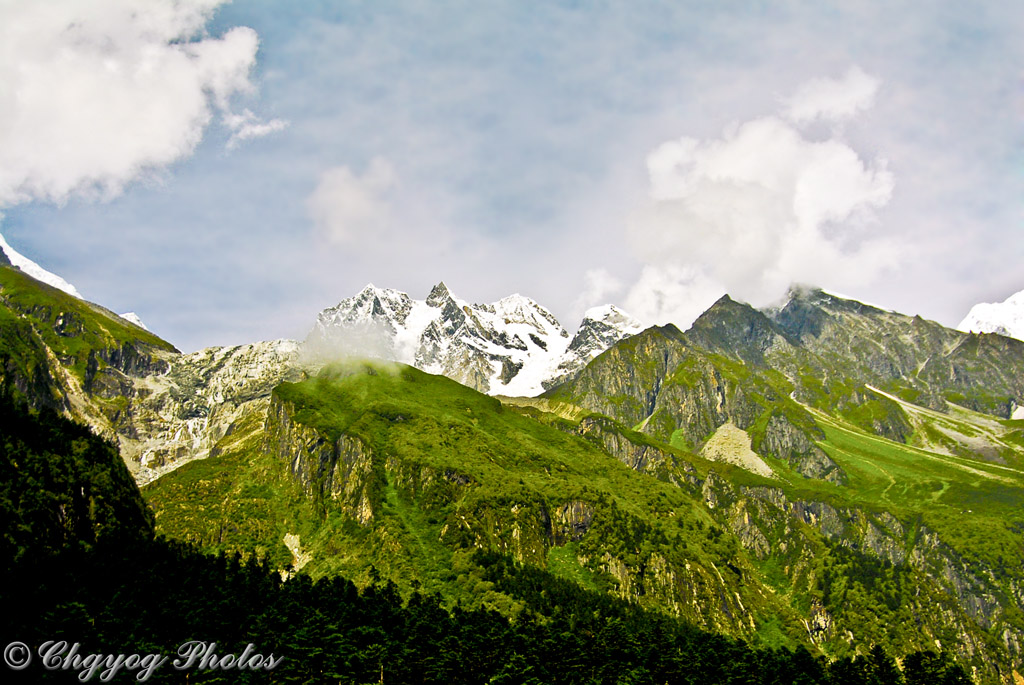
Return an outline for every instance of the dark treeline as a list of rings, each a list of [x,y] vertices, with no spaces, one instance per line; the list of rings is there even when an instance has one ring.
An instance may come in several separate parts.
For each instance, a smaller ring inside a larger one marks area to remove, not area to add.
[[[874,646],[866,656],[829,663],[807,651],[754,649],[742,642],[705,632],[664,615],[650,612],[494,554],[480,552],[474,557],[495,589],[521,601],[526,607],[515,620],[485,609],[446,609],[439,597],[414,593],[404,600],[392,583],[377,583],[361,590],[341,577],[312,580],[303,574],[286,581],[264,561],[203,554],[191,546],[155,537],[140,496],[113,446],[51,412],[30,412],[4,398],[0,400],[0,545],[4,574],[0,582],[0,648],[17,639],[35,650],[49,639],[81,644],[80,654],[160,654],[170,657],[147,682],[204,682],[359,683],[672,683],[957,685],[971,681],[947,655],[921,652],[904,657],[902,672],[882,649]],[[254,653],[283,658],[272,671],[174,669],[179,646],[190,641],[216,642],[215,654],[241,654],[250,642]],[[0,681],[78,680],[78,669],[51,671],[42,668],[37,661],[24,671],[1,669]],[[133,683],[139,671],[123,669],[115,681]]]

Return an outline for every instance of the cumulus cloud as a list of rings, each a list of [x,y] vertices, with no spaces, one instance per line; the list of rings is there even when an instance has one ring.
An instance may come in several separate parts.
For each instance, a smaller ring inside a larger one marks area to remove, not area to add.
[[[580,313],[593,306],[607,303],[609,297],[623,290],[623,282],[611,274],[607,269],[598,268],[586,271],[584,278],[585,283],[583,292],[579,295],[573,305],[574,313]]]
[[[835,133],[826,140],[811,139],[797,125],[779,116],[766,116],[728,127],[719,139],[701,140],[686,137],[659,145],[647,158],[651,201],[631,222],[630,231],[637,254],[647,263],[679,275],[673,268],[691,268],[690,276],[710,279],[735,297],[759,306],[778,300],[793,281],[848,288],[867,283],[899,260],[899,245],[871,231],[876,212],[890,201],[895,181],[884,160],[866,161]],[[849,92],[837,90],[822,80],[802,86],[792,103],[801,102],[800,117],[835,116],[855,111],[865,100],[862,72],[854,69],[843,81]]]
[[[336,243],[357,243],[369,240],[380,241],[381,234],[392,228],[393,213],[390,202],[391,191],[396,187],[398,179],[393,166],[385,159],[378,157],[372,160],[363,174],[359,175],[346,166],[333,167],[322,173],[315,189],[307,199],[307,209],[319,232],[330,241]]]
[[[852,66],[841,79],[820,78],[811,80],[800,86],[794,96],[787,101],[786,115],[794,122],[803,123],[819,119],[838,121],[848,119],[871,107],[880,83],[878,79],[866,73],[857,66]]]
[[[254,30],[238,26],[215,38],[203,34],[203,28],[221,0],[110,0],[103,2],[48,0],[44,2],[0,2],[0,207],[36,200],[62,202],[75,193],[99,198],[118,195],[127,183],[191,155],[218,108],[225,115],[233,95],[254,90],[249,79],[259,42]],[[256,135],[257,119],[246,116],[234,130],[239,139]]]
[[[702,313],[724,294],[722,287],[707,277],[696,266],[680,266],[674,265],[660,266],[648,265],[643,268],[640,278],[629,290],[623,305],[624,309],[647,326],[672,323],[684,331]]]

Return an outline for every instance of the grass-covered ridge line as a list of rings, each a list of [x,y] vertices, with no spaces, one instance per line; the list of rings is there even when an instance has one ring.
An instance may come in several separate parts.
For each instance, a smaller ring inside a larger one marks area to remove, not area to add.
[[[91,355],[140,343],[152,349],[173,352],[177,351],[172,345],[146,330],[132,324],[100,306],[79,299],[39,281],[11,266],[0,266],[0,334],[9,348],[10,359],[30,378],[47,359],[43,346],[48,347],[61,363],[81,382],[86,378]]]

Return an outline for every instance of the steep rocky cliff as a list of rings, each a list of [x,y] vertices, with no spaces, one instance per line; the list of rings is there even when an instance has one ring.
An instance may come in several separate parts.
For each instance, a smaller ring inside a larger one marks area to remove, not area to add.
[[[301,378],[298,342],[274,341],[181,354],[160,338],[103,308],[69,295],[8,266],[0,268],[0,333],[3,337],[2,382],[33,405],[53,408],[92,427],[99,434],[116,442],[135,478],[142,484],[188,461],[208,456],[215,443],[247,412],[262,412],[273,387],[283,380]]]

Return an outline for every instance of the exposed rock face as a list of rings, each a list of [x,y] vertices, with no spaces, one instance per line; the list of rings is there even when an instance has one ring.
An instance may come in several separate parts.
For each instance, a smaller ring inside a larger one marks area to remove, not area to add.
[[[789,463],[794,470],[807,477],[821,479],[841,484],[846,482],[846,476],[842,469],[818,447],[809,438],[824,439],[824,435],[818,428],[811,436],[796,427],[784,416],[773,414],[769,420],[760,444],[760,449],[763,453]]]
[[[299,345],[292,341],[272,341],[228,348],[210,348],[186,355],[176,354],[135,343],[90,352],[82,382],[58,363],[48,365],[58,376],[46,382],[61,387],[69,403],[69,413],[119,445],[120,452],[140,486],[192,460],[208,457],[215,444],[230,431],[235,422],[249,412],[264,413],[271,390],[283,380],[298,380],[305,373],[297,366]]]
[[[612,347],[575,376],[546,392],[545,397],[566,401],[609,416],[661,440],[696,450],[727,421],[750,432],[754,451],[786,462],[802,476],[844,484],[846,474],[815,444],[823,435],[808,407],[838,413],[860,427],[902,443],[914,432],[913,423],[899,403],[884,393],[891,392],[944,412],[950,401],[1007,419],[1024,401],[1024,377],[1014,371],[1024,366],[1024,343],[997,335],[966,335],[916,317],[903,316],[813,290],[797,289],[782,309],[761,312],[725,297],[703,314],[685,334],[672,327],[650,329]]]
[[[554,546],[564,545],[568,542],[578,542],[587,532],[591,526],[594,515],[594,508],[590,503],[578,500],[573,500],[555,508],[550,517],[552,534],[551,541]]]
[[[816,367],[864,384],[872,384],[885,389],[911,389],[917,397],[916,403],[941,411],[946,411],[946,401],[950,400],[974,410],[1009,418],[1012,408],[1024,395],[1024,377],[1015,371],[1024,355],[1024,342],[998,335],[969,335],[923,319],[885,311],[857,302],[839,298],[819,290],[795,289],[783,309],[767,312],[774,322],[804,349],[812,353],[820,360]]]
[[[277,398],[272,398],[265,426],[264,449],[288,461],[290,473],[301,485],[306,494],[321,505],[328,499],[362,525],[369,525],[380,506],[379,488],[372,451],[358,438],[342,434],[337,440],[331,440],[308,426],[292,421],[292,408]]]
[[[282,340],[225,348],[208,348],[191,354],[174,356],[165,361],[166,371],[133,378],[133,391],[116,427],[122,452],[141,484],[189,461],[209,456],[217,441],[229,432],[236,421],[249,412],[265,412],[272,388],[284,380],[299,380],[304,373],[297,365],[299,346],[295,341]]]
[[[693,471],[692,466],[685,462],[680,462],[670,453],[653,444],[642,444],[629,439],[607,417],[593,416],[582,419],[575,431],[599,445],[602,450],[615,457],[634,470],[656,476],[666,476],[679,469],[689,472]]]
[[[576,371],[611,344],[641,330],[639,323],[612,305],[589,310],[573,340],[550,312],[526,296],[512,295],[491,304],[471,304],[454,296],[444,283],[437,284],[423,302],[398,291],[367,286],[361,293],[321,312],[305,343],[306,351],[315,361],[348,357],[371,357],[402,362],[432,373],[444,375],[485,393],[532,396]]]
[[[585,314],[584,318],[553,375],[542,383],[545,389],[550,388],[579,372],[591,360],[620,340],[643,331],[643,326],[629,315],[613,305],[606,305],[588,310]]]

